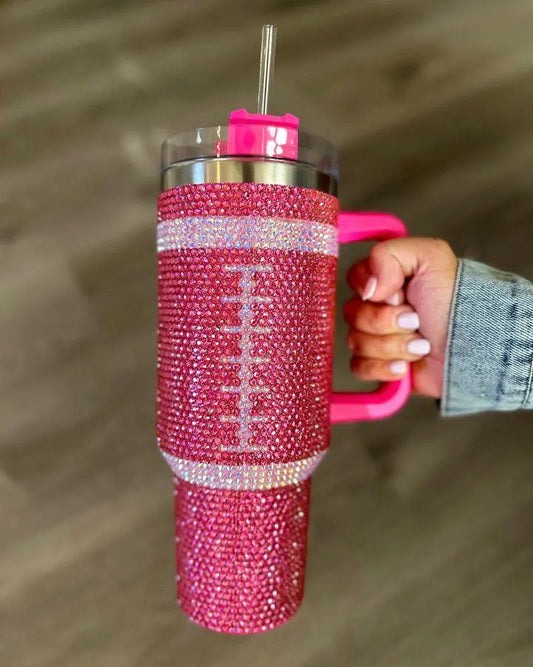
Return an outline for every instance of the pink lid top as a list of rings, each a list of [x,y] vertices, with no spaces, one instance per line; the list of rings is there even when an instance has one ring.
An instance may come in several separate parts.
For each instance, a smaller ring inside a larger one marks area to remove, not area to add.
[[[231,112],[228,129],[227,153],[231,155],[255,155],[296,160],[298,159],[298,134],[299,118],[289,113],[281,116],[248,113],[244,108]]]

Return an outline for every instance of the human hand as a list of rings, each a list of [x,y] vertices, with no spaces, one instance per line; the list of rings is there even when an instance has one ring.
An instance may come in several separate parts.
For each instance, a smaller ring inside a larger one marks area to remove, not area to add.
[[[457,267],[457,259],[449,245],[443,240],[431,238],[403,238],[378,243],[372,248],[369,257],[353,265],[348,272],[348,282],[357,294],[344,306],[344,317],[349,326],[348,344],[353,354],[351,365],[353,371],[360,379],[387,381],[398,379],[408,371],[408,362],[412,362],[414,391],[429,396],[440,397],[442,392],[443,375],[449,317]]]

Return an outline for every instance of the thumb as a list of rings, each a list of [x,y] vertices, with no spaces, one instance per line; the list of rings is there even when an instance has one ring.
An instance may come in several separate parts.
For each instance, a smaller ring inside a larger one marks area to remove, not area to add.
[[[435,244],[440,242],[430,238],[403,238],[385,241],[377,244],[373,247],[368,258],[357,264],[350,271],[348,277],[349,284],[361,295],[363,300],[382,301],[389,298],[402,289],[406,280],[414,276],[435,252]]]

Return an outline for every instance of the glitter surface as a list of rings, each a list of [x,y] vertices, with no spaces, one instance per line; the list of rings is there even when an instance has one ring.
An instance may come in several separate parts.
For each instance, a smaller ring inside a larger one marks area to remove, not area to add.
[[[307,459],[286,463],[273,463],[266,465],[235,465],[231,466],[212,464],[182,459],[163,453],[165,459],[170,466],[177,478],[199,485],[214,489],[247,490],[263,490],[296,484],[308,478],[321,460],[325,452],[322,452]]]
[[[309,500],[311,479],[298,485],[265,491],[228,491],[196,486],[180,480],[175,480],[177,598],[181,609],[195,622],[214,630],[227,633],[256,633],[273,629],[289,619],[296,613],[303,596],[307,541]]]
[[[158,202],[158,221],[182,217],[209,216],[227,215],[232,216],[257,216],[286,219],[306,220],[335,226],[340,205],[335,197],[318,191],[299,187],[250,183],[205,183],[207,184],[185,185],[169,189],[160,194]]]
[[[328,446],[336,260],[335,253],[325,252],[320,240],[336,231],[337,200],[326,194],[300,188],[254,184],[207,184],[177,187],[161,194],[159,208],[159,260],[158,395],[157,428],[159,445],[176,475],[176,537],[179,604],[193,621],[222,632],[252,633],[276,627],[292,616],[300,604],[303,588],[310,480],[309,476]],[[259,247],[249,239],[261,241],[264,232],[268,243]],[[279,237],[273,231],[273,224],[279,225]]]
[[[251,217],[241,217],[205,216],[172,219],[163,221],[158,225],[158,251],[188,248],[241,248],[248,249],[257,248],[287,250],[331,255],[336,256],[338,251],[337,230],[330,225],[297,220],[287,221],[275,218]]]

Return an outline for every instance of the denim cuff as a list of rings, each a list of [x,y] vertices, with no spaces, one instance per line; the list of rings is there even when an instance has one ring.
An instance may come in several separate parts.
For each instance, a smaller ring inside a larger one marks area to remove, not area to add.
[[[533,407],[533,284],[523,278],[497,270],[471,260],[461,259],[459,263],[452,303],[447,343],[442,397],[440,409],[443,416],[450,416],[497,410],[514,410]]]

